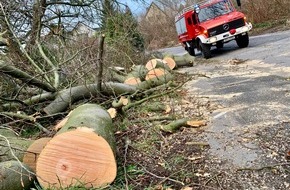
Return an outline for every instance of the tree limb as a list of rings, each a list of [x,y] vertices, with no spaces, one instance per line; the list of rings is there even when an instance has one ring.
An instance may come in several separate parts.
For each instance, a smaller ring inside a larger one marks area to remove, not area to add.
[[[1,72],[10,76],[18,79],[25,83],[36,86],[37,87],[46,91],[51,92],[55,92],[55,88],[53,87],[49,84],[36,78],[31,76],[27,73],[20,70],[16,68],[15,67],[3,62],[4,61],[0,61],[0,72]]]

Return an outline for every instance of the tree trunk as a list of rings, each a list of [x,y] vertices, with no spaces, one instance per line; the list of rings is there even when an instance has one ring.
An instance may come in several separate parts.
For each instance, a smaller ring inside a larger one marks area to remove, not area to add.
[[[51,114],[55,114],[63,111],[67,109],[69,105],[73,104],[76,101],[82,99],[88,98],[92,96],[94,96],[100,93],[97,89],[98,84],[90,84],[88,85],[78,86],[63,90],[59,92],[55,100],[49,104],[49,105],[44,108],[44,112],[51,115]],[[109,83],[104,83],[102,86],[102,93],[110,95],[116,95],[116,96],[124,94],[130,94],[134,93],[137,89],[137,88],[133,86],[120,83],[116,83],[108,82]]]
[[[4,162],[0,163],[0,189],[3,190],[29,190],[32,186],[36,176],[30,173],[31,171],[28,166],[24,164],[17,161],[6,161],[8,162]]]
[[[178,56],[174,55],[173,58],[176,63],[177,67],[192,66],[193,66],[195,59],[195,57],[191,56],[187,53],[181,56]]]
[[[39,156],[36,168],[38,179],[42,187],[65,188],[69,186],[80,185],[80,184],[84,185],[88,188],[95,188],[107,185],[115,179],[117,171],[116,161],[114,156],[115,148],[115,141],[111,117],[106,110],[95,104],[85,104],[73,110],[65,124],[57,134],[45,147]]]
[[[8,161],[16,158],[13,156],[16,156],[19,160],[23,160],[23,157],[27,149],[32,143],[33,141],[31,140],[18,138],[14,136],[4,136],[8,134],[0,131],[0,135],[1,135],[7,138],[5,140],[4,138],[0,136],[0,162]],[[12,155],[11,150],[13,151],[14,155]],[[8,142],[6,140],[7,139],[9,141],[9,145]]]
[[[53,88],[50,84],[44,82],[44,81],[38,79],[33,76],[30,76],[29,74],[22,71],[8,64],[3,62],[4,61],[0,61],[0,72],[4,73],[10,76],[20,80],[24,83],[26,83],[30,85],[33,85],[39,88],[49,92],[55,92],[54,86]]]
[[[99,41],[99,45],[97,59],[96,68],[98,72],[96,76],[96,82],[98,91],[101,91],[102,87],[101,88],[102,83],[103,73],[103,58],[104,46],[105,36],[103,33],[100,37]]]
[[[36,166],[37,160],[39,156],[39,155],[43,149],[46,145],[52,138],[42,138],[35,140],[28,148],[26,152],[24,153],[23,162],[29,166],[33,172],[36,172]]]

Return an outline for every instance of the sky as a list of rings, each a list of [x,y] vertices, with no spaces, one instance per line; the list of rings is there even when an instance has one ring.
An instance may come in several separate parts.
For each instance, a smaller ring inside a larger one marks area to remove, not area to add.
[[[153,0],[144,0],[144,3],[137,3],[132,0],[123,0],[120,2],[125,3],[130,7],[130,8],[133,13],[134,14],[139,15],[137,14],[144,13],[146,12],[146,8],[148,8],[152,1]]]

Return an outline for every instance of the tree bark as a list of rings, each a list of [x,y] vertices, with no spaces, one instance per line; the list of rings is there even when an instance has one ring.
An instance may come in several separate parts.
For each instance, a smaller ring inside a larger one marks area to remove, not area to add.
[[[94,96],[100,93],[97,88],[97,84],[90,84],[88,85],[78,86],[67,89],[60,91],[56,97],[56,99],[47,106],[44,109],[45,113],[50,114],[55,114],[63,111],[66,110],[68,106],[72,104],[76,101],[82,99],[88,98],[92,96]],[[134,93],[137,89],[137,88],[133,86],[120,83],[115,83],[109,82],[103,84],[102,93],[110,95],[116,95],[116,96],[124,94],[130,94]]]
[[[17,79],[21,80],[21,81],[30,85],[33,85],[39,88],[49,92],[55,92],[55,88],[53,87],[49,84],[34,77],[29,75],[29,74],[18,69],[8,64],[3,62],[4,61],[0,61],[0,72],[1,72]]]
[[[184,126],[186,127],[190,126],[191,127],[200,127],[206,125],[206,122],[202,120],[197,120],[189,118],[182,118],[184,119],[179,119],[168,124],[169,125],[161,126],[161,129],[162,131],[172,133],[178,130],[182,127]]]
[[[9,145],[8,142],[4,138],[0,136],[0,162],[8,161],[16,158],[13,156],[15,156],[20,160],[22,161],[25,153],[28,148],[32,143],[33,142],[32,140],[24,139],[19,138],[14,136],[5,136],[3,135],[7,135],[7,133],[4,133],[0,131],[2,136],[6,137],[9,142]],[[11,153],[11,149],[13,151],[14,155]]]
[[[7,161],[5,162],[0,163],[0,189],[3,190],[29,190],[32,186],[36,176],[31,173],[31,169],[26,165],[17,161]]]
[[[97,188],[109,184],[115,179],[117,171],[117,167],[114,154],[115,150],[115,141],[111,117],[106,110],[95,104],[85,104],[73,110],[66,123],[57,134],[45,147],[39,156],[36,168],[38,179],[42,187],[64,188],[71,186],[82,184],[89,188]]]
[[[100,91],[101,91],[102,87],[101,88],[102,83],[103,67],[103,60],[104,44],[105,36],[103,33],[100,37],[99,43],[99,47],[98,51],[96,67],[98,72],[96,76],[97,90]]]

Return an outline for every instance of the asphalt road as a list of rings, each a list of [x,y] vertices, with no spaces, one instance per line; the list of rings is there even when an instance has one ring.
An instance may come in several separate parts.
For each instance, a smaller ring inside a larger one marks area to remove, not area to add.
[[[249,47],[243,49],[239,49],[234,40],[224,45],[223,49],[218,50],[214,47],[212,47],[212,54],[214,58],[225,59],[230,59],[234,58],[243,59],[251,59],[262,60],[268,63],[279,64],[287,66],[290,66],[290,30],[285,31],[268,34],[256,36],[251,36],[250,39]],[[169,52],[174,54],[181,55],[185,53],[184,47],[178,46],[177,47],[167,48],[160,50],[162,51]],[[199,53],[197,57],[200,57]]]
[[[186,86],[193,97],[206,99],[213,104],[218,104],[218,108],[208,115],[209,124],[204,138],[208,140],[211,148],[211,152],[214,157],[222,161],[226,161],[225,167],[249,167],[263,164],[263,159],[260,159],[266,151],[258,147],[257,140],[255,140],[255,133],[259,130],[266,128],[277,126],[283,123],[289,123],[290,119],[290,84],[289,80],[290,74],[290,30],[250,37],[250,42],[249,47],[241,49],[236,45],[235,41],[225,44],[224,48],[219,50],[212,48],[213,58],[206,60],[199,55],[197,57],[198,63],[193,67],[180,69],[179,72],[186,72],[191,74],[198,73],[204,73],[209,78],[201,78],[188,82]],[[181,46],[163,49],[162,51],[179,55],[186,53]],[[285,143],[290,145],[290,134],[285,134],[287,138]],[[237,63],[230,61],[234,59],[241,59],[245,61]],[[285,130],[289,131],[290,125],[285,125]]]

